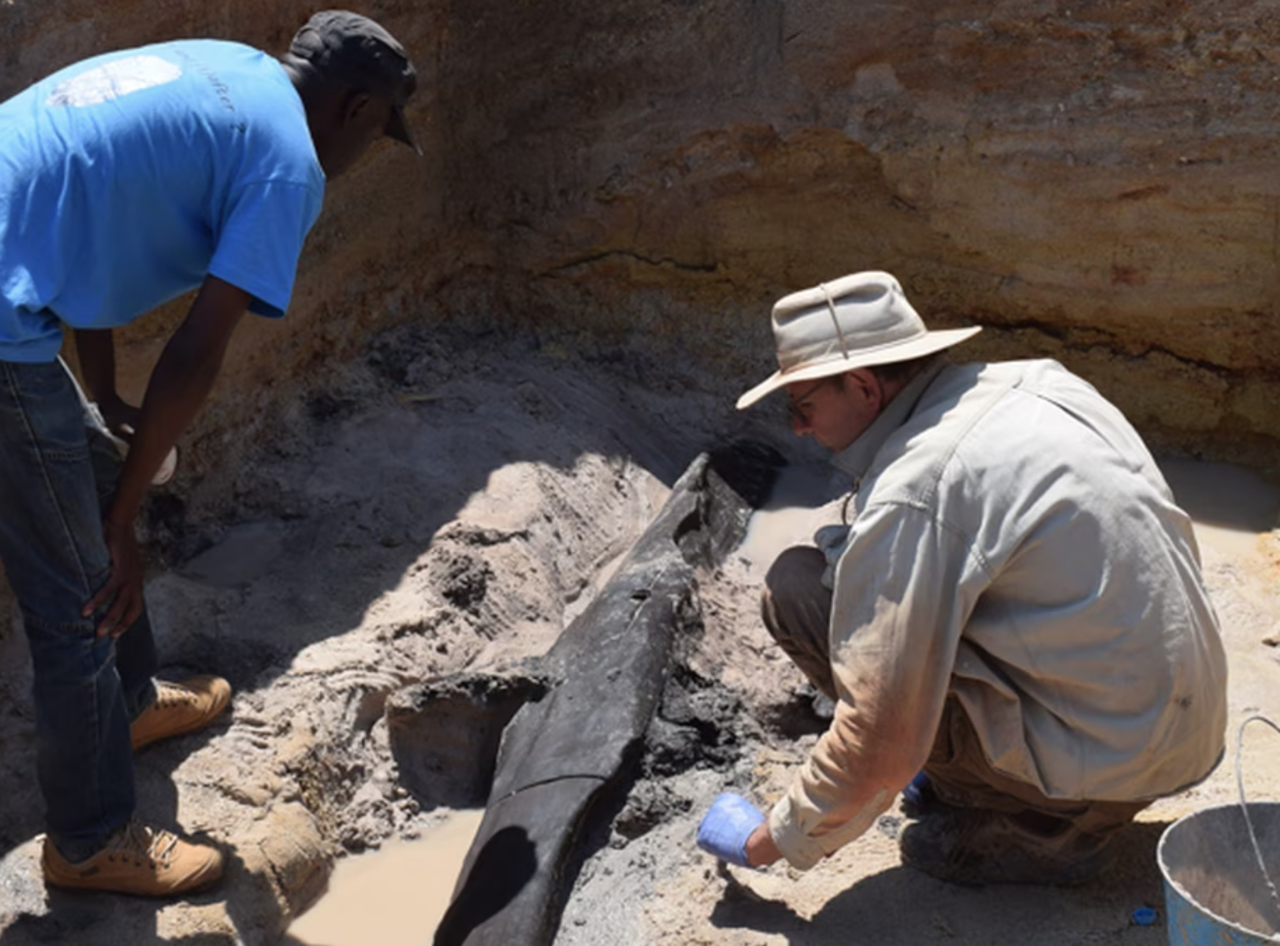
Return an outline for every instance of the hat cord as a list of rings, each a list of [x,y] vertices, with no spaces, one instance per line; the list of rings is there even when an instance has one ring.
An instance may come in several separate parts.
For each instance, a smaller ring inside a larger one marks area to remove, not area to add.
[[[850,356],[848,347],[838,317],[834,303],[834,301],[827,284],[821,282],[820,287],[824,295],[833,323],[840,346],[843,357],[848,360]]]

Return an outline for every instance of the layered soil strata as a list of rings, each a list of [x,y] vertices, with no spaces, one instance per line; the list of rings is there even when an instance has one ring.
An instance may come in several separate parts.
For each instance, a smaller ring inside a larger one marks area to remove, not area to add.
[[[939,325],[984,324],[972,358],[1051,354],[1097,384],[1160,446],[1274,467],[1280,428],[1280,330],[1276,322],[1278,182],[1272,170],[1280,11],[1262,0],[1153,0],[923,4],[892,0],[869,10],[830,0],[711,0],[691,6],[577,0],[407,4],[384,0],[366,8],[414,52],[423,82],[408,111],[427,156],[387,145],[330,188],[325,214],[308,244],[293,310],[282,324],[250,319],[235,341],[216,403],[201,423],[187,461],[204,470],[231,459],[247,440],[263,441],[301,388],[318,394],[342,359],[361,352],[371,331],[409,319],[487,319],[574,331],[583,351],[665,350],[741,387],[768,368],[767,311],[780,294],[859,269],[885,268],[899,275],[922,312]],[[0,5],[0,98],[70,61],[110,48],[193,35],[224,37],[279,51],[311,8],[292,4],[9,1]],[[127,390],[136,395],[183,305],[130,329],[121,359]]]

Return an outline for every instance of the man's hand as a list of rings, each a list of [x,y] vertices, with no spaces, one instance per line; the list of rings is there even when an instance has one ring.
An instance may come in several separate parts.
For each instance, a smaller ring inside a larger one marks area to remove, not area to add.
[[[134,432],[107,518],[116,524],[133,521],[151,483],[170,452],[207,397],[220,370],[231,335],[252,298],[249,293],[212,275],[207,276],[188,314],[164,348],[151,375]]]
[[[747,843],[757,829],[764,827],[764,815],[742,796],[725,792],[717,798],[702,820],[697,833],[697,843],[700,848],[728,862],[745,867],[755,866],[748,861]]]
[[[122,525],[107,520],[103,522],[104,538],[112,561],[112,569],[107,584],[83,607],[82,616],[89,617],[98,609],[110,603],[108,611],[95,631],[100,636],[108,635],[114,638],[125,632],[140,615],[143,607],[143,575],[140,557],[132,522]]]
[[[108,402],[103,401],[98,403],[105,425],[111,433],[127,442],[131,443],[138,428],[141,415],[141,410],[118,397]]]
[[[772,837],[767,822],[757,827],[749,837],[745,846],[745,851],[748,864],[753,867],[759,868],[767,866],[781,859],[782,855]]]
[[[80,365],[80,372],[88,400],[96,404],[109,431],[127,441],[131,441],[133,432],[138,428],[140,409],[122,399],[117,392],[113,333],[111,329],[78,329],[73,333]]]
[[[140,418],[140,409],[122,399],[116,391],[114,341],[112,329],[75,329],[74,336],[85,396],[92,405],[96,405],[106,429],[118,438],[131,443]]]

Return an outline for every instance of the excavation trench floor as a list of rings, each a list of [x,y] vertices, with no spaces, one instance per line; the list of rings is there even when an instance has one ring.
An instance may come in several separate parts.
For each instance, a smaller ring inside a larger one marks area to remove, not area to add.
[[[978,943],[1015,930],[1038,908],[1049,911],[1038,932],[1048,939],[1071,943],[1120,930],[1134,942],[1165,941],[1128,920],[1138,906],[1162,907],[1152,848],[1158,828],[1193,808],[1235,797],[1226,769],[1200,789],[1154,807],[1131,834],[1119,886],[1110,892],[1004,891],[997,911],[986,892],[970,891],[967,897],[901,870],[892,848],[893,815],[881,822],[880,831],[806,876],[779,867],[761,874],[735,870],[708,877],[708,860],[691,847],[697,817],[727,776],[766,795],[781,788],[807,737],[791,740],[767,727],[752,741],[739,768],[641,780],[636,795],[659,795],[663,823],[655,838],[628,842],[615,832],[586,865],[557,943],[825,943],[917,941],[926,929],[936,938]],[[710,629],[693,662],[732,671],[726,685],[747,696],[762,719],[779,718],[790,695],[804,692],[797,677],[775,659],[758,633],[752,612],[739,609],[773,557],[789,544],[804,542],[816,527],[839,517],[839,502],[817,502],[842,485],[822,465],[787,469],[768,507],[756,515],[735,560],[715,576],[703,576]],[[327,898],[294,926],[289,946],[356,946],[369,941],[370,927],[350,920],[379,890],[378,942],[386,946],[423,942],[424,920],[444,912],[438,899],[461,862],[458,844],[475,813],[462,813],[449,826],[408,845],[354,858],[339,867]],[[1275,490],[1249,472],[1219,464],[1168,459],[1163,466],[1182,503],[1196,515],[1196,531],[1231,617],[1253,630],[1266,629],[1266,609],[1253,612],[1235,595],[1261,595],[1271,575],[1266,541],[1280,501]],[[1234,714],[1261,710],[1280,720],[1280,702],[1267,691],[1267,679],[1280,677],[1280,667],[1267,663],[1260,636],[1249,647],[1233,648]],[[1247,732],[1247,789],[1251,797],[1276,796],[1280,780],[1272,734],[1256,726]],[[933,905],[924,925],[913,908],[888,921],[871,898],[855,907],[851,888],[876,876],[903,887],[895,901],[906,907],[915,893]],[[419,896],[412,911],[384,894],[404,888],[403,872],[408,863],[420,866]],[[875,933],[850,937],[842,922],[854,919]]]
[[[841,498],[821,465],[791,470],[780,486],[777,505],[757,517],[739,554],[703,586],[707,629],[690,665],[742,696],[742,712],[762,725],[737,764],[726,771],[697,767],[660,783],[665,796],[689,800],[689,808],[633,843],[607,845],[583,868],[556,946],[783,946],[846,946],[852,942],[890,946],[937,942],[975,946],[999,942],[1166,944],[1163,893],[1154,850],[1163,829],[1185,813],[1238,799],[1234,769],[1235,735],[1243,718],[1259,712],[1280,723],[1280,651],[1264,642],[1280,631],[1280,549],[1275,531],[1278,493],[1249,472],[1223,465],[1168,459],[1162,466],[1181,503],[1194,515],[1208,582],[1224,629],[1230,665],[1230,757],[1203,785],[1151,806],[1126,833],[1120,864],[1106,880],[1077,889],[1013,888],[964,889],[937,882],[901,866],[895,839],[901,820],[896,805],[866,835],[807,873],[781,865],[761,872],[717,867],[692,844],[699,815],[726,783],[765,804],[778,799],[816,737],[817,727],[798,724],[795,710],[812,696],[797,672],[772,645],[758,617],[758,587],[771,558],[788,545],[805,541],[819,524],[839,521]],[[1280,799],[1280,737],[1256,724],[1245,731],[1242,765],[1248,797]],[[1158,909],[1158,922],[1151,927],[1134,924],[1132,911],[1145,905]],[[641,783],[634,794],[654,792],[654,785]],[[826,488],[835,499],[814,505]]]
[[[414,858],[414,845],[438,841],[452,812],[435,809],[400,782],[382,709],[392,693],[438,675],[476,669],[506,670],[544,652],[586,604],[664,502],[671,485],[702,449],[742,435],[789,445],[782,409],[735,415],[731,395],[671,366],[621,361],[588,365],[529,339],[453,337],[438,330],[384,339],[372,364],[343,367],[323,397],[306,401],[246,468],[175,482],[147,524],[152,547],[166,559],[147,585],[162,661],[168,673],[221,672],[237,689],[232,714],[209,732],[148,749],[137,759],[140,814],[215,838],[234,854],[225,884],[206,895],[172,904],[46,892],[35,873],[42,806],[34,786],[29,658],[14,626],[0,641],[0,944],[277,944],[394,943],[392,932],[348,940],[322,911],[365,884],[393,902],[362,896],[381,923],[399,906],[412,943],[429,941],[428,891],[446,889],[450,867]],[[771,646],[756,614],[759,580],[773,553],[839,516],[839,477],[801,449],[773,510],[717,572],[698,576],[703,631],[679,645],[672,689],[635,782],[585,838],[557,946],[990,942],[1165,942],[1163,928],[1131,925],[1133,908],[1163,905],[1153,850],[1161,828],[1185,812],[1235,797],[1230,765],[1198,788],[1152,807],[1132,831],[1120,872],[1107,883],[1071,891],[956,889],[916,876],[897,862],[893,816],[812,872],[720,870],[692,844],[699,814],[728,785],[766,804],[779,796],[820,729],[799,673]],[[1250,711],[1280,719],[1280,660],[1262,640],[1280,629],[1280,552],[1275,543],[1275,495],[1237,470],[1172,465],[1171,480],[1204,523],[1204,560],[1230,651],[1232,728]],[[1280,795],[1280,754],[1269,731],[1246,738],[1245,781],[1257,797]],[[419,892],[402,880],[422,876]]]

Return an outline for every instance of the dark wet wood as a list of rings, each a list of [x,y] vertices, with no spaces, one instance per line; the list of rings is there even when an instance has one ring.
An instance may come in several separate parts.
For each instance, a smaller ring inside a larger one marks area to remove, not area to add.
[[[751,511],[765,499],[783,461],[775,451],[757,444],[741,444],[699,457],[676,484],[666,504],[634,546],[600,594],[566,630],[544,659],[545,674],[557,681],[542,698],[522,706],[504,732],[485,816],[462,871],[454,900],[435,937],[435,946],[531,946],[553,941],[571,881],[566,871],[595,805],[629,778],[664,688],[674,638],[699,620],[694,592],[696,568],[713,568],[742,540]]]

